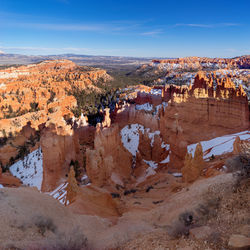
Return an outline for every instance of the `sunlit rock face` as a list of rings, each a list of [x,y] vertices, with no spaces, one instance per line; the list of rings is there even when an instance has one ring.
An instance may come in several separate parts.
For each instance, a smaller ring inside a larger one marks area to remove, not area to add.
[[[239,58],[229,59],[212,58],[190,57],[174,59],[154,60],[153,59],[152,64],[157,67],[165,67],[171,69],[195,69],[212,68],[217,69],[224,68],[249,68],[250,66],[250,57],[248,56],[244,56]]]

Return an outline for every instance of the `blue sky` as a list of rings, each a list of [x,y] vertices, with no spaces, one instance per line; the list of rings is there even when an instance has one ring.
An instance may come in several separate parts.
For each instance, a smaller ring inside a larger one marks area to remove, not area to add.
[[[33,54],[37,55],[70,53],[94,55],[110,55],[152,57],[173,57],[196,56],[221,57],[232,57],[246,54],[250,54],[250,1],[244,0],[211,0],[207,1],[165,0],[157,0],[153,1],[145,0],[107,0],[103,1],[91,0],[0,0],[0,51],[7,53]]]

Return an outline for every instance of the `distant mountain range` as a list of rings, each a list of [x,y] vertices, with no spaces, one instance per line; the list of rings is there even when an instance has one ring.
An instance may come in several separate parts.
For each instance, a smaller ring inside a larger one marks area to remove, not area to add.
[[[153,59],[154,58],[139,58],[133,57],[111,56],[103,56],[81,55],[72,54],[52,55],[31,55],[11,54],[7,54],[3,53],[1,54],[0,55],[0,65],[6,65],[25,64],[36,63],[44,60],[67,59],[72,61],[78,64],[79,65],[87,65],[92,66],[99,65],[97,66],[114,65],[138,65],[142,64],[147,63]]]

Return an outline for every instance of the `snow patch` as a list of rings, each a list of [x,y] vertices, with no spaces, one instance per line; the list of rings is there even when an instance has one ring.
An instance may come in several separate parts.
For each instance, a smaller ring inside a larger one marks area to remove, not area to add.
[[[157,169],[158,165],[156,162],[152,161],[142,160],[153,169]]]
[[[244,131],[242,132],[223,136],[219,137],[206,141],[202,141],[200,142],[202,146],[203,150],[203,157],[206,161],[208,159],[213,155],[221,155],[227,153],[229,153],[233,151],[233,144],[237,136],[239,136],[241,140],[250,140],[250,131]],[[193,157],[197,144],[199,143],[195,143],[195,144],[188,145],[187,149],[189,153],[192,153]]]
[[[168,104],[167,102],[162,102],[162,103],[156,106],[155,107],[155,112],[154,110],[153,115],[157,115],[158,114],[160,109],[163,107],[164,110],[167,108]]]
[[[69,183],[65,182],[63,183],[57,187],[54,191],[50,192],[49,195],[53,197],[53,198],[57,200],[64,205],[65,205],[67,191],[66,190],[66,186],[67,188],[68,184]]]
[[[160,135],[160,131],[157,131],[159,130],[152,132],[148,132],[151,130],[148,128],[147,127],[146,131],[148,134],[149,139],[151,139],[151,147],[153,147],[154,141],[154,136],[156,135]]]
[[[163,142],[162,141],[161,148],[164,148],[168,151],[170,149],[170,145],[168,144],[166,144]]]
[[[167,158],[160,162],[160,163],[165,164],[165,163],[169,163],[170,159],[170,155],[168,155]]]
[[[14,164],[9,168],[12,175],[16,177],[21,180],[24,185],[30,186],[34,186],[38,188],[38,190],[41,190],[41,188],[43,177],[43,157],[41,147],[36,150],[25,156],[23,160],[20,160]]]
[[[0,183],[0,188],[4,188],[5,187],[1,184]]]
[[[175,177],[182,177],[182,173],[173,173],[172,175]]]
[[[132,125],[128,125],[123,128],[120,133],[121,134],[123,146],[134,156],[136,156],[137,151],[138,153],[139,139],[139,131],[140,131],[144,134],[146,131],[148,134],[148,136],[151,141],[151,147],[153,146],[154,142],[154,136],[156,135],[160,135],[160,131],[157,130],[157,131],[152,132],[151,133],[149,128],[144,129],[144,126],[143,126],[139,124],[130,124]]]
[[[147,103],[143,104],[139,105],[139,104],[135,106],[135,109],[138,110],[152,111],[153,107],[150,103]]]
[[[143,132],[144,134],[144,128],[142,125],[136,124],[132,124],[124,127],[121,131],[122,142],[125,148],[134,156],[136,156],[137,151],[138,153],[139,137],[139,130]]]

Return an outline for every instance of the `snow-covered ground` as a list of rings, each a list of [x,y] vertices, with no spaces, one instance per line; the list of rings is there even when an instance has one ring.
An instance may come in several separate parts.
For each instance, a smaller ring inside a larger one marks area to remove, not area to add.
[[[167,156],[168,157],[159,163],[166,164],[164,163],[169,163],[170,159],[170,154]]]
[[[140,131],[144,133],[144,128],[142,125],[138,124],[132,124],[124,127],[121,131],[122,142],[125,148],[134,156],[136,156],[137,151],[138,153],[139,139],[139,131]]]
[[[1,184],[0,183],[0,188],[4,188],[5,187]]]
[[[152,161],[143,160],[147,165],[153,169],[157,169],[158,165],[156,162]]]
[[[150,92],[151,94],[156,95],[162,95],[162,89],[152,89]]]
[[[157,115],[160,109],[163,107],[164,109],[165,110],[168,105],[168,103],[166,102],[162,102],[162,103],[156,106],[155,107],[155,112],[154,110],[153,115]]]
[[[151,141],[150,143],[152,148],[154,141],[154,136],[156,135],[160,135],[160,131],[158,131],[150,132],[150,129],[143,126],[139,124],[132,124],[124,127],[121,131],[122,142],[124,147],[134,156],[135,156],[138,151],[139,141],[139,131],[140,131],[144,134],[146,131],[148,134],[148,136]],[[145,175],[138,178],[137,183],[141,183],[142,182],[149,176],[156,174],[155,169],[159,168],[158,167],[158,163],[153,161],[142,160],[150,167],[147,168],[146,173]],[[165,150],[169,150],[169,144],[164,144],[166,143],[162,142],[161,147],[167,149]],[[169,155],[166,159],[161,162],[162,163],[168,163],[169,161]]]
[[[66,200],[66,193],[67,195],[66,187],[69,185],[67,184],[69,183],[65,182],[63,183],[56,188],[56,189],[49,193],[49,195],[53,197],[53,198],[57,200],[64,205]]]
[[[220,155],[234,151],[233,150],[233,144],[237,136],[239,136],[241,140],[249,140],[250,142],[250,131],[243,131],[243,132],[227,135],[215,138],[208,141],[201,141],[202,149],[203,147],[203,152],[204,156],[203,157],[205,160],[210,158],[213,155]],[[193,157],[197,144],[198,143],[189,145],[187,149],[189,153],[192,153]]]
[[[138,153],[139,139],[139,131],[140,131],[144,134],[146,131],[148,134],[148,136],[151,141],[151,146],[153,146],[154,142],[154,136],[156,135],[160,135],[160,131],[156,131],[150,132],[150,129],[148,128],[145,129],[144,126],[143,126],[139,124],[130,124],[132,125],[128,125],[123,128],[120,133],[121,134],[123,146],[134,156],[136,156],[137,151]]]
[[[140,104],[136,105],[135,109],[138,110],[152,111],[153,107],[150,103],[146,103],[144,104],[138,105]]]
[[[14,164],[9,168],[12,175],[16,177],[21,180],[24,185],[30,186],[34,186],[41,190],[41,188],[43,177],[43,157],[42,153],[41,148],[38,148],[38,149],[34,151],[29,154],[22,160],[20,160]]]
[[[175,177],[182,177],[182,173],[173,173],[172,175]]]
[[[168,103],[166,102],[162,102],[162,103],[154,107],[153,105],[149,103],[141,104],[137,104],[135,107],[136,110],[142,110],[149,111],[147,112],[153,111],[152,115],[153,113],[153,115],[157,115],[160,109],[163,107],[164,109],[165,111],[165,109],[168,105]]]
[[[68,183],[69,182],[63,182],[63,183],[56,188],[56,189],[49,193],[46,194],[48,194],[53,197],[53,198],[57,200],[64,205],[65,205],[67,192],[66,187],[67,189]],[[89,176],[85,175],[82,177],[82,181],[88,179],[88,177]],[[88,186],[92,184],[90,183],[88,183],[86,184],[81,186]],[[67,201],[66,205],[70,204],[69,203],[69,201]]]

